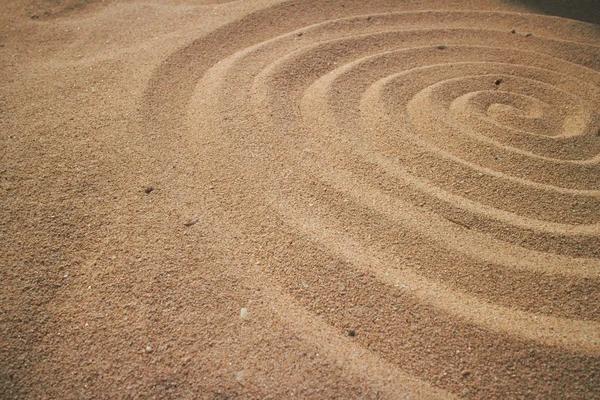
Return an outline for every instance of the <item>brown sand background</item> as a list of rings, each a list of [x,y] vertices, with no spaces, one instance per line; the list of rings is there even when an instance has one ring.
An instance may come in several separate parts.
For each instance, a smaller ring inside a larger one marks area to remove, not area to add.
[[[484,398],[596,398],[600,396],[600,34],[596,2],[442,1],[272,1],[112,1],[36,0],[4,2],[0,16],[0,398]]]

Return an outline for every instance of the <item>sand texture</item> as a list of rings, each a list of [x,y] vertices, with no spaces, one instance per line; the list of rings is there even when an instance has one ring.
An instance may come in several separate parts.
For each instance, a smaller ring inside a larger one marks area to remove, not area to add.
[[[131,1],[32,0],[5,2],[0,20],[0,399],[248,399],[261,398],[600,399],[600,9],[595,1],[465,0],[271,0],[207,1],[197,0]]]

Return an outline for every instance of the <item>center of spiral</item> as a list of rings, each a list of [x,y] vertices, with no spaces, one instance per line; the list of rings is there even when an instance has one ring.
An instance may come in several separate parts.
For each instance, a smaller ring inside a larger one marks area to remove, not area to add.
[[[487,107],[486,113],[489,117],[499,121],[506,121],[518,118],[539,118],[543,116],[543,107],[538,100],[527,96],[511,93],[505,93],[499,92],[501,95],[500,101],[491,103]]]
[[[506,115],[513,114],[520,116],[524,116],[527,114],[523,110],[508,104],[494,103],[488,108],[487,113],[490,116]]]
[[[455,113],[462,114],[466,113],[487,119],[500,126],[517,131],[532,133],[545,136],[553,136],[561,133],[561,116],[551,111],[551,106],[543,101],[531,96],[514,92],[483,90],[468,93],[455,100],[452,108]]]

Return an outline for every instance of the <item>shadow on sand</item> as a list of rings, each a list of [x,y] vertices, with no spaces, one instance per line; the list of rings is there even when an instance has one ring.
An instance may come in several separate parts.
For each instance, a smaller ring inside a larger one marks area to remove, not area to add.
[[[527,7],[533,12],[573,19],[600,25],[600,0],[505,0],[506,2]]]

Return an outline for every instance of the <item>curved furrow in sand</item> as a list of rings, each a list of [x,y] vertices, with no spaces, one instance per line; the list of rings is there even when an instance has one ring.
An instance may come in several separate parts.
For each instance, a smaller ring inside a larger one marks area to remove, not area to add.
[[[325,246],[333,254],[351,264],[359,275],[361,271],[372,271],[375,279],[381,280],[385,284],[407,291],[424,303],[460,319],[496,332],[502,332],[521,338],[551,346],[562,347],[572,351],[593,355],[600,355],[600,323],[553,317],[519,311],[483,302],[473,296],[449,289],[443,285],[424,278],[400,265],[390,265],[389,260],[384,261],[380,259],[379,252],[365,248],[359,243],[342,234],[343,227],[336,224],[334,220],[323,221],[307,212],[303,215],[297,208],[295,213],[286,211],[287,221],[296,226],[299,230]]]
[[[522,268],[551,271],[562,274],[577,275],[581,272],[581,276],[584,280],[590,274],[597,277],[598,260],[590,259],[574,259],[567,257],[556,263],[540,264],[540,252],[532,252],[525,257],[526,251],[520,251],[521,255],[514,257],[517,246],[509,246],[506,250],[501,250],[505,245],[494,241],[484,236],[476,236],[472,234],[466,234],[456,233],[456,225],[445,220],[441,220],[439,225],[429,230],[425,228],[428,224],[427,218],[420,218],[406,212],[406,205],[393,199],[394,204],[383,211],[388,216],[392,215],[396,220],[408,227],[411,232],[427,233],[433,240],[441,242],[447,247],[464,254],[476,255],[477,259],[482,257],[484,262],[492,262],[499,264],[494,269],[499,270],[516,266]],[[293,101],[283,103],[281,94],[273,90],[273,98],[268,100],[268,86],[263,83],[272,76],[272,71],[278,68],[279,64],[286,63],[290,60],[286,59],[276,63],[259,76],[255,89],[261,99],[259,109],[273,105],[270,110],[274,112],[276,118],[279,114],[279,119],[274,126],[281,123],[289,123],[297,113],[296,107]],[[327,171],[326,177],[321,178],[338,190],[355,193],[357,197],[362,197],[365,204],[377,204],[379,208],[391,202],[388,196],[384,195],[374,196],[362,186],[360,190],[346,189],[339,182],[346,182],[349,188],[358,184],[351,179],[346,179],[337,172],[328,170],[328,166],[338,164],[343,161],[343,154],[340,161],[328,160],[328,163],[323,163],[317,166],[306,167],[307,169]],[[328,112],[343,101],[338,97],[339,101],[332,104],[327,104],[323,102],[313,105],[314,115],[318,122],[314,122],[316,134],[320,135],[323,132],[331,133],[327,125],[336,117]],[[594,281],[588,281],[583,285],[588,289],[579,290],[579,296],[573,296],[564,292],[561,298],[570,298],[574,301],[574,305],[581,304],[589,304],[588,311],[579,312],[583,318],[589,318],[597,313],[596,308],[591,300],[595,297],[589,298],[589,292],[595,285]],[[316,152],[320,162],[330,154],[344,146],[343,137],[335,145]],[[585,227],[560,224],[555,224],[555,230],[549,232],[552,234],[582,229],[585,233]],[[483,284],[482,291],[487,295],[493,293],[498,296],[502,293],[506,293],[506,287],[493,289],[498,284],[492,281],[490,289]],[[327,92],[329,86],[315,84],[314,86],[322,90],[316,94],[312,93],[313,98],[323,100],[328,98]],[[542,298],[550,299],[554,297],[558,287],[573,287],[572,283],[563,285],[557,284],[554,289],[546,288],[546,293],[541,294]],[[454,231],[441,235],[437,235],[443,225],[452,227]],[[532,293],[531,285],[521,285],[524,293]],[[509,281],[513,283],[522,281],[523,276],[515,276],[514,280],[508,277]],[[552,301],[554,305],[554,312],[560,311],[559,301]],[[540,309],[548,309],[548,303],[540,301]],[[373,159],[375,156],[362,152],[360,156]],[[548,228],[548,223],[537,223],[542,228]],[[523,218],[513,217],[513,221],[521,223]],[[591,236],[592,245],[597,240],[596,236]],[[579,244],[579,237],[575,236],[573,242]],[[343,109],[353,109],[349,105],[345,104]],[[581,268],[580,265],[593,266],[590,268]],[[347,121],[351,121],[352,117],[347,114]],[[488,211],[483,207],[479,207],[482,212]],[[494,247],[495,252],[485,251]],[[298,62],[289,62],[297,67]],[[286,110],[291,110],[290,115],[286,115]],[[594,225],[591,232],[594,233],[596,229]],[[312,96],[307,94],[304,98],[309,98]],[[597,246],[591,248],[596,251]],[[436,268],[434,264],[429,268]],[[532,262],[523,262],[528,259]],[[335,93],[335,88],[330,91]],[[307,119],[307,113],[303,116]],[[456,200],[462,200],[458,196]],[[394,212],[399,209],[400,213]],[[481,276],[481,272],[476,275]],[[456,240],[457,236],[461,239]]]
[[[555,186],[539,184],[533,182],[528,186],[531,186],[538,190],[539,193],[535,199],[537,201],[532,201],[534,205],[546,198],[548,188],[549,190],[555,189],[555,191],[561,193],[555,197],[558,197],[551,200],[553,201],[547,200],[545,205],[550,205],[555,204],[556,199],[560,199],[559,195],[563,195],[562,200],[563,203],[558,205],[564,205],[565,203],[572,204],[573,201],[582,200],[583,205],[584,209],[582,215],[584,217],[588,217],[588,219],[591,217],[597,217],[597,213],[595,213],[598,203],[597,196],[598,198],[598,190],[587,190],[569,191],[568,189],[556,188]],[[342,97],[345,100],[349,98],[354,94],[350,93],[342,92],[339,90],[334,90],[337,95],[333,98],[338,101],[331,107],[336,107]],[[347,122],[347,126],[351,124],[347,121],[351,118],[355,108],[349,109],[351,110],[344,109],[344,115],[339,118]],[[586,172],[592,175],[597,174],[596,166],[587,167],[587,170],[583,172]],[[519,180],[518,178],[508,177],[506,180],[522,184],[524,182],[528,183],[528,181]],[[354,76],[347,77],[346,81],[352,82],[355,86],[358,78]],[[547,206],[545,210],[540,208],[532,210],[532,212],[539,212],[544,211],[548,213],[552,212]],[[402,62],[410,58],[414,57],[415,53],[411,54],[403,54]],[[592,233],[597,232],[597,226],[590,226],[587,230]],[[284,64],[293,64],[298,65],[298,60],[294,58],[295,63],[290,60],[286,60]],[[467,171],[472,170],[473,163],[469,164],[465,162],[462,163],[466,165]],[[397,147],[392,147],[395,149],[399,148],[407,142],[404,140],[401,142],[398,142]],[[451,182],[446,184],[451,184],[455,181],[459,181],[459,179],[452,180],[445,176],[444,175],[444,179]],[[479,167],[480,170],[476,172],[480,173],[483,171],[490,171],[490,168],[484,169],[483,167]],[[315,95],[318,102],[321,97],[318,96],[322,95],[322,90]],[[430,173],[432,174],[437,173],[437,175],[443,175],[443,171],[435,171]],[[499,173],[491,170],[492,174],[486,174],[489,175],[499,175]],[[512,204],[517,209],[521,209],[521,207],[516,207],[513,202],[508,202],[506,203]],[[581,216],[579,216],[579,220],[573,221],[581,223],[586,221],[581,221]],[[400,134],[395,136],[393,139],[399,141],[398,136],[402,136]],[[561,213],[559,206],[559,212],[554,212],[564,216],[565,213]],[[583,229],[584,232],[587,228],[577,227],[576,230]],[[362,138],[353,137],[353,140],[359,140]],[[454,156],[455,159],[462,161],[459,157]],[[319,106],[314,107],[318,113]],[[419,159],[415,162],[424,162]],[[578,198],[573,198],[574,193]],[[343,105],[348,105],[349,101]],[[373,129],[371,124],[369,129]],[[405,136],[400,138],[405,140]],[[401,62],[397,59],[393,61],[396,61]],[[389,135],[385,138],[389,139]],[[396,154],[396,158],[398,158],[398,154]],[[370,123],[373,121],[367,121]],[[394,142],[388,144],[388,146]],[[363,142],[361,145],[365,145]],[[407,162],[404,159],[403,162]],[[505,176],[499,176],[502,178]],[[568,229],[571,231],[574,229]],[[499,157],[496,156],[494,159]],[[344,69],[343,67],[339,69]]]
[[[293,54],[275,62],[262,72],[257,79],[259,83],[255,83],[254,89],[260,99],[259,104],[268,107],[277,103],[277,105],[269,108],[276,112],[278,108],[290,109],[290,113],[296,114],[296,109],[292,101],[282,103],[281,94],[272,89],[273,97],[269,99],[269,86],[279,79],[276,75],[283,75],[282,72],[286,70],[286,66],[298,69],[298,65],[302,65],[302,61],[299,61],[298,54],[301,54],[303,58],[307,59],[310,57],[305,54],[315,55],[305,48],[303,48],[294,52]],[[325,85],[320,88],[326,87],[325,93],[320,93],[312,97],[321,99],[329,97],[327,91],[335,92],[339,95],[340,91],[337,91],[329,86]],[[508,311],[506,319],[502,318],[505,322],[505,326],[511,325],[509,321],[512,319],[517,320],[524,320],[516,314],[511,314]],[[324,112],[323,104],[318,104],[313,109],[315,114],[322,115]],[[318,131],[327,131],[326,125],[328,121],[321,121]],[[590,333],[595,331],[598,327],[592,324],[588,326],[587,332]],[[528,337],[532,337],[531,332],[539,330],[539,326],[523,334]],[[356,191],[362,195],[369,192],[367,187]],[[288,114],[285,118],[280,118],[288,122],[294,118]],[[557,325],[568,326],[568,322],[562,321]],[[323,45],[319,44],[309,48],[313,50]],[[333,104],[330,109],[341,103],[341,100]],[[334,180],[338,182],[344,181],[338,176]],[[592,226],[592,233],[596,233],[596,227]],[[577,227],[565,226],[568,229],[579,228]],[[313,74],[315,69],[307,68]],[[347,110],[353,107],[341,107]],[[350,181],[349,185],[358,185]],[[595,196],[596,192],[591,192],[590,195]],[[300,92],[300,89],[294,89],[295,92]],[[534,316],[529,316],[529,318],[537,318]],[[347,116],[349,121],[351,116]],[[597,240],[594,236],[592,240]],[[297,74],[291,75],[296,77]],[[330,184],[335,185],[332,181]],[[505,311],[497,313],[501,314]],[[360,48],[361,51],[365,48]],[[590,339],[593,341],[596,339]]]
[[[302,312],[310,327],[326,322],[331,330],[317,328],[327,336],[350,329],[358,332],[357,345],[366,356],[351,367],[352,372],[378,365],[419,386],[422,380],[468,397],[483,397],[485,393],[526,393],[533,381],[542,396],[598,390],[594,374],[600,367],[599,309],[600,245],[598,166],[598,67],[599,42],[588,25],[553,18],[511,13],[419,11],[395,13],[397,5],[350,2],[343,9],[332,6],[317,16],[310,13],[311,2],[303,2],[293,20],[285,21],[286,4],[263,10],[195,42],[166,60],[148,90],[149,111],[161,119],[160,103],[167,100],[188,110],[188,118],[168,116],[188,125],[191,145],[212,145],[234,179],[224,187],[250,209],[257,207],[281,224],[264,262],[275,267],[256,273],[269,274],[281,289],[271,291],[285,321],[285,303]],[[273,20],[280,33],[269,38],[249,28]],[[239,220],[241,227],[258,223],[263,216],[250,213]],[[534,36],[511,33],[512,26],[535,26]],[[347,356],[332,350],[330,358],[347,363]],[[227,48],[227,42],[242,35],[241,46]],[[575,379],[560,374],[560,370],[577,370]]]

